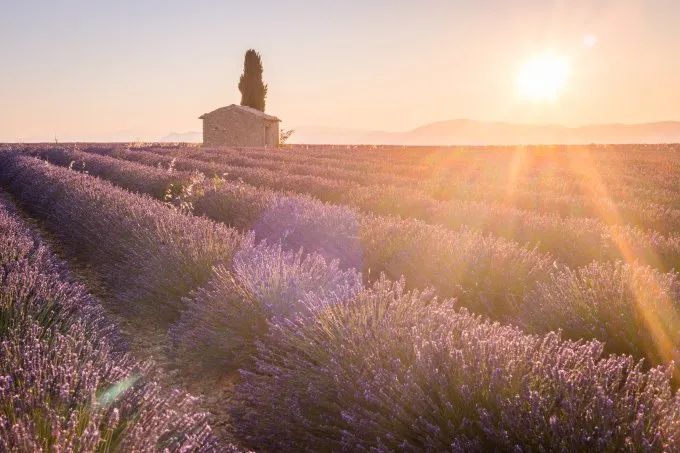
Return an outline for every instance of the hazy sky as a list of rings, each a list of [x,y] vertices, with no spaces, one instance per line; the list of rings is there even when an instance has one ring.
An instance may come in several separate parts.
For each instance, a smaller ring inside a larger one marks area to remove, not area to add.
[[[199,114],[241,100],[237,86],[245,50],[252,47],[261,52],[269,91],[267,111],[283,119],[284,127],[310,125],[389,130],[404,130],[432,121],[457,118],[578,125],[587,123],[680,120],[680,0],[562,0],[276,1],[44,0],[0,0],[0,141],[53,140],[55,133],[61,140],[154,139],[170,132],[200,131]],[[569,61],[569,73],[559,99],[548,102],[529,101],[518,95],[517,75],[528,60],[549,53]]]

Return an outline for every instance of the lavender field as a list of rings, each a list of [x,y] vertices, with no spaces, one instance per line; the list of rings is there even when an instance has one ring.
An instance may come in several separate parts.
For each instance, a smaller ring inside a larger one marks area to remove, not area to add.
[[[680,145],[619,145],[465,148],[289,145],[283,148],[212,148],[178,144],[0,144],[0,451],[632,451],[680,451],[680,152]]]

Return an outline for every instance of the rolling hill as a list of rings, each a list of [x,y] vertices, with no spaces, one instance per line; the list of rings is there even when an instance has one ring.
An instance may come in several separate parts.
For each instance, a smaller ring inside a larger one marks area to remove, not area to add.
[[[529,144],[579,144],[602,143],[620,144],[633,143],[680,143],[680,121],[673,121],[631,124],[604,124],[570,127],[559,125],[537,125],[501,122],[488,122],[465,119],[457,119],[430,123],[408,131],[396,132],[313,126],[295,128],[295,133],[289,142],[294,143],[343,144],[430,145],[436,146],[451,145],[506,145]],[[158,140],[162,142],[201,142],[201,133],[193,131],[181,133],[171,133]]]

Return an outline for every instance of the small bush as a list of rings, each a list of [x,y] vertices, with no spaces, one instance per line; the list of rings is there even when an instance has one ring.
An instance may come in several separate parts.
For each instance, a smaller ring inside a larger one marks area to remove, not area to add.
[[[676,360],[680,343],[680,281],[676,273],[662,273],[650,267],[635,264],[611,263],[594,263],[576,270],[564,267],[553,273],[548,281],[539,283],[536,289],[525,297],[523,307],[525,327],[532,331],[542,332],[561,329],[568,338],[603,339],[608,351],[632,355],[637,358],[647,358],[650,364],[667,363],[671,360]]]
[[[344,268],[362,269],[364,257],[360,241],[360,225],[361,217],[358,212],[348,207],[321,202],[310,197],[297,195],[299,196],[277,196],[251,227],[258,239],[265,239],[271,242],[281,241],[287,250],[297,250],[301,248],[309,252],[319,253],[328,261],[338,260],[340,265]]]
[[[395,281],[403,276],[411,288],[434,287],[442,297],[456,297],[460,303],[478,313],[485,314],[500,320],[515,317],[514,299],[519,299],[541,279],[545,277],[552,261],[551,257],[519,246],[515,243],[496,237],[465,229],[456,232],[414,220],[403,220],[387,217],[367,216],[362,219],[361,238],[365,260],[364,266],[372,272],[374,276],[383,273]]]
[[[231,271],[222,266],[216,268],[209,283],[185,300],[186,309],[179,320],[170,331],[180,363],[188,369],[200,369],[221,372],[234,370],[248,362],[256,341],[268,331],[268,325],[308,314],[310,303],[321,304],[330,304],[353,297],[361,289],[361,275],[353,270],[340,270],[337,261],[328,262],[319,254],[304,255],[301,250],[297,252],[285,251],[281,245],[269,246],[265,241],[257,245],[250,244],[235,255]]]

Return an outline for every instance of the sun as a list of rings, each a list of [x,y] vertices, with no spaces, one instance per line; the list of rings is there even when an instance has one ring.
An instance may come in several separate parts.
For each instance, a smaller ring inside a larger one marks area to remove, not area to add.
[[[569,62],[566,57],[550,54],[537,56],[527,61],[521,68],[517,77],[517,86],[519,95],[524,99],[534,102],[553,102],[558,100],[566,84],[569,74]]]

